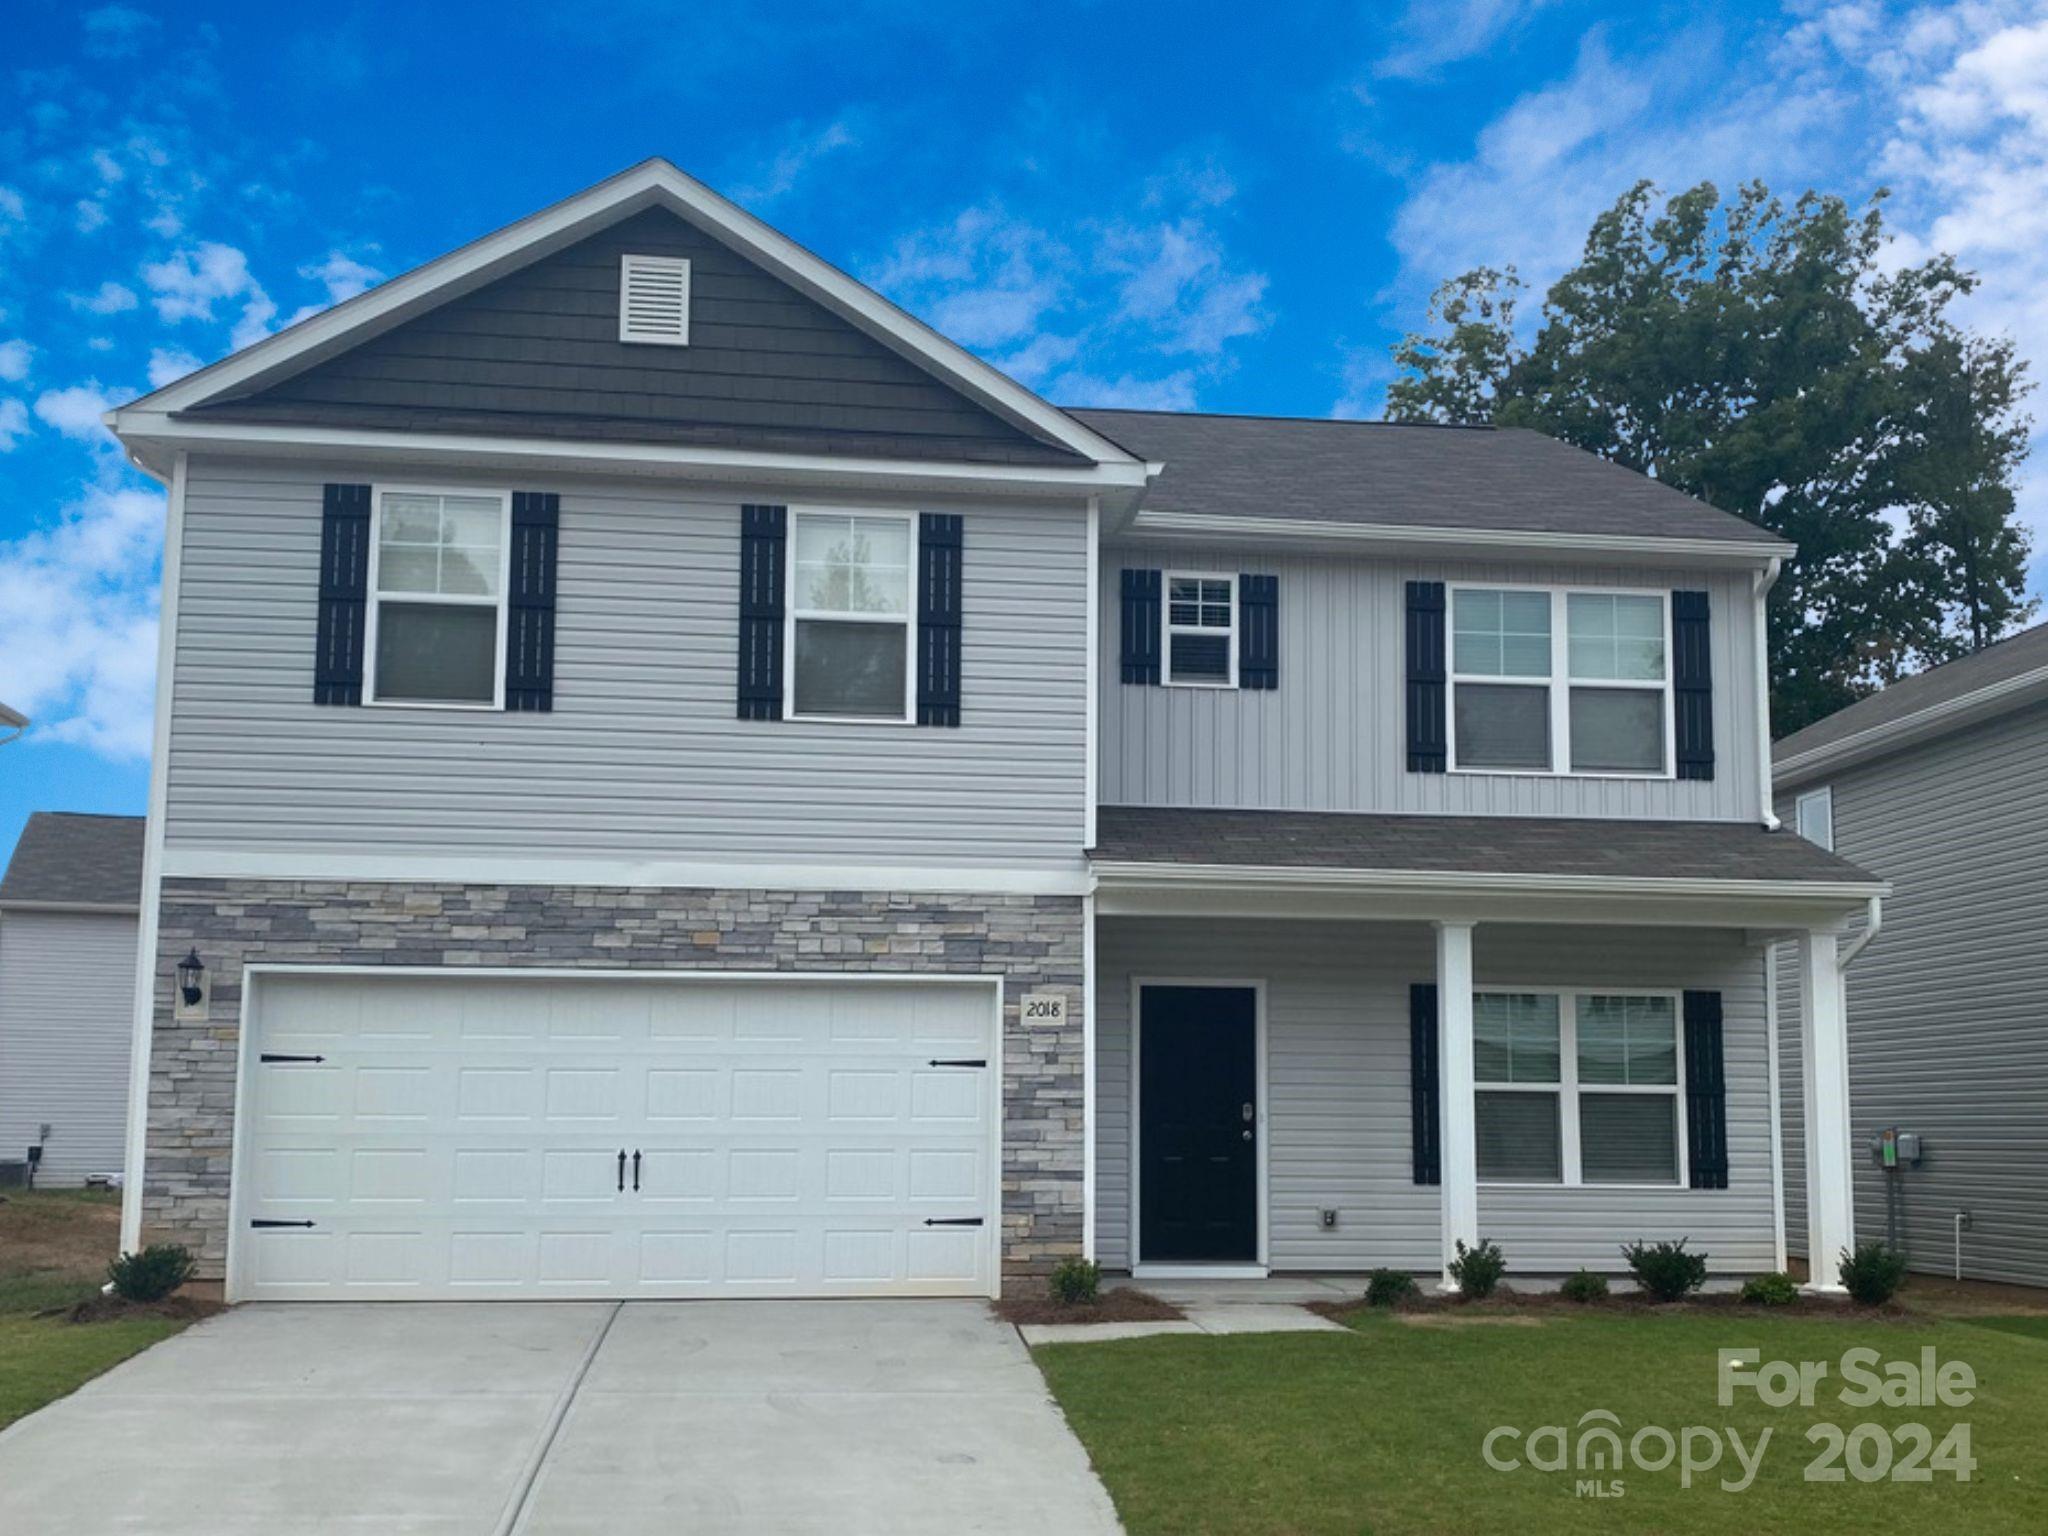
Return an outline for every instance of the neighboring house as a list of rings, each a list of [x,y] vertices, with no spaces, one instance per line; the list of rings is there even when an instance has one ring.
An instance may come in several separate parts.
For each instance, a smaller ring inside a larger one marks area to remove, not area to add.
[[[142,818],[38,811],[30,816],[0,883],[0,1161],[23,1161],[32,1145],[42,1148],[34,1180],[40,1186],[80,1185],[91,1177],[123,1171],[145,825]]]
[[[648,162],[109,414],[128,451],[170,490],[134,1164],[123,1241],[182,1240],[236,1298],[990,1294],[1083,1253],[1144,1273],[1442,1266],[1454,1242],[1496,1237],[1522,1273],[1615,1267],[1625,1239],[1690,1236],[1725,1273],[1774,1268],[1780,1249],[1764,935],[1792,936],[1809,957],[1820,1056],[1843,1049],[1836,933],[1882,886],[1769,822],[1761,600],[1788,545],[1640,476],[1531,433],[1055,408],[664,162]],[[1848,1236],[1847,1130],[1820,1117],[1817,1219],[1828,1242]]]
[[[1896,888],[1851,983],[1850,1073],[1857,1232],[1899,1246],[1914,1269],[2048,1286],[2048,1014],[2041,1003],[2048,973],[2048,625],[1895,684],[1777,743],[1774,756],[1779,812],[1806,835],[1882,875]],[[1787,1136],[1802,1135],[1797,989],[1783,997]],[[1908,1134],[1904,1155],[1885,1159],[1879,1139],[1887,1129]],[[1804,1210],[1804,1183],[1795,1166],[1787,1197],[1794,1210]]]

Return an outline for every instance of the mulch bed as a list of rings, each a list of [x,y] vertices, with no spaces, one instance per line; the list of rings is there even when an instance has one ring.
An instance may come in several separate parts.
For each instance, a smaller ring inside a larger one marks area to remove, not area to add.
[[[1404,1314],[1447,1314],[1482,1318],[1544,1313],[1709,1314],[1740,1314],[1858,1322],[1885,1321],[1906,1323],[1925,1320],[1896,1301],[1874,1308],[1832,1298],[1803,1296],[1788,1304],[1768,1307],[1744,1302],[1736,1292],[1719,1292],[1697,1295],[1680,1302],[1659,1303],[1640,1293],[1617,1293],[1596,1302],[1575,1302],[1554,1292],[1517,1292],[1506,1286],[1484,1301],[1426,1291],[1387,1309],[1370,1309],[1362,1299],[1308,1303],[1310,1311],[1340,1322],[1365,1311],[1386,1310]]]
[[[39,1315],[60,1317],[69,1323],[82,1324],[142,1318],[159,1318],[182,1322],[191,1322],[215,1315],[225,1309],[223,1303],[213,1300],[177,1295],[153,1303],[136,1303],[111,1295],[101,1295],[65,1308],[58,1308]]]
[[[1094,1303],[1064,1304],[1043,1296],[1006,1298],[991,1304],[999,1316],[1011,1324],[1047,1324],[1176,1321],[1185,1318],[1181,1309],[1148,1293],[1127,1286],[1102,1291]]]

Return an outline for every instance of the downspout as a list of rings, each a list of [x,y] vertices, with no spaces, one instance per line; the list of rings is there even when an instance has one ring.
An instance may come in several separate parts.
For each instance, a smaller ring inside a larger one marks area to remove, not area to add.
[[[1878,934],[1882,926],[1882,898],[1873,895],[1867,902],[1865,927],[1849,945],[1839,953],[1837,959],[1838,971],[1845,974],[1854,961]]]
[[[1752,575],[1758,767],[1761,797],[1761,820],[1766,829],[1776,831],[1782,825],[1774,812],[1774,796],[1769,689],[1768,631],[1766,597],[1781,574],[1783,559],[1773,556],[1765,568]]]

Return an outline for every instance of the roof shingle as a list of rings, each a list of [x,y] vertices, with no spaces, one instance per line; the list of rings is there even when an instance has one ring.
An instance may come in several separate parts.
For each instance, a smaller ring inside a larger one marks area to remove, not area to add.
[[[46,903],[139,907],[142,882],[145,817],[38,811],[29,817],[0,885],[0,905]]]

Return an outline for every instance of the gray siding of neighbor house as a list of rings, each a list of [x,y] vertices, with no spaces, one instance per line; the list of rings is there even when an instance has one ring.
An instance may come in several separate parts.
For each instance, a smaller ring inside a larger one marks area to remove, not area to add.
[[[1097,1257],[1111,1269],[1130,1265],[1132,979],[1264,981],[1267,1017],[1270,1264],[1280,1270],[1362,1270],[1380,1265],[1433,1272],[1439,1265],[1440,1189],[1412,1183],[1408,988],[1434,975],[1434,935],[1422,925],[1105,919],[1098,937]],[[1775,1262],[1762,952],[1726,931],[1480,927],[1475,960],[1481,984],[1720,989],[1723,995],[1731,1187],[1721,1191],[1481,1187],[1481,1230],[1503,1247],[1512,1272],[1619,1271],[1624,1240],[1689,1237],[1720,1272],[1768,1271]],[[1335,1231],[1319,1227],[1323,1207],[1339,1210]]]
[[[1898,1241],[1914,1269],[1950,1273],[1954,1260],[1954,1214],[1969,1209],[1975,1222],[1962,1236],[1966,1277],[2048,1286],[2048,939],[2048,708],[2036,707],[1849,769],[1831,784],[1836,851],[1893,882],[1880,931],[1847,975],[1857,1236]],[[1779,990],[1785,1100],[1788,1236],[1795,1253],[1805,1251],[1798,984],[1787,944]],[[1890,1180],[1869,1154],[1869,1138],[1892,1124],[1923,1136],[1925,1161]],[[1785,794],[1779,813],[1790,819],[1795,795]]]
[[[1753,614],[1748,576],[1678,570],[1626,571],[1465,563],[1423,563],[1225,550],[1194,553],[1158,545],[1118,544],[1102,553],[1101,795],[1103,803],[1442,814],[1721,820],[1760,819]],[[1404,723],[1405,583],[1410,579],[1710,591],[1716,771],[1712,781],[1637,780],[1406,771]],[[1275,574],[1279,580],[1279,683],[1271,691],[1131,685],[1120,682],[1118,608],[1123,568]]]
[[[650,209],[252,395],[196,408],[195,418],[700,443],[947,459],[1079,463],[957,393],[856,327],[671,213]],[[624,343],[619,338],[620,256],[625,253],[685,257],[692,262],[688,345]]]
[[[523,477],[517,487],[561,492],[554,711],[550,714],[321,706],[311,703],[323,481],[373,479],[361,466],[283,467],[218,460],[194,462],[188,489],[168,775],[166,848],[232,850],[1011,867],[1077,870],[1083,834],[1087,527],[1081,507],[986,505],[948,508],[964,513],[961,727],[742,721],[735,717],[740,502],[650,482]],[[459,485],[507,485],[505,477],[473,475]]]
[[[62,913],[10,910],[0,914],[0,1159],[20,1159],[45,1122],[52,1127],[37,1180],[41,1186],[78,1185],[90,1174],[119,1173],[123,1167],[138,924],[134,915]]]

